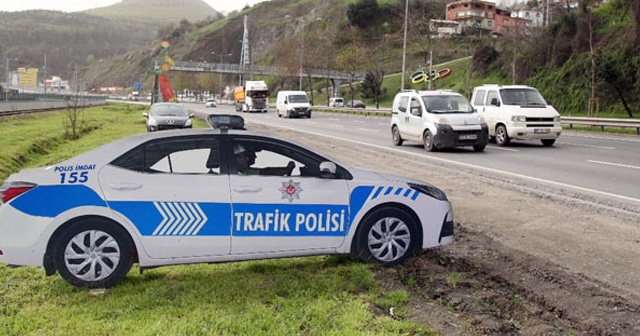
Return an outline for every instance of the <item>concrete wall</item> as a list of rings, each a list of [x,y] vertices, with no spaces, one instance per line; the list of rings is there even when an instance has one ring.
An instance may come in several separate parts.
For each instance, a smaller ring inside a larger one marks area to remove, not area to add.
[[[11,112],[46,109],[59,109],[73,106],[75,102],[70,100],[51,100],[43,101],[39,100],[31,101],[21,101],[5,100],[0,102],[0,113],[5,112]],[[77,103],[80,106],[92,106],[105,105],[106,100],[89,99],[85,100],[80,99]]]

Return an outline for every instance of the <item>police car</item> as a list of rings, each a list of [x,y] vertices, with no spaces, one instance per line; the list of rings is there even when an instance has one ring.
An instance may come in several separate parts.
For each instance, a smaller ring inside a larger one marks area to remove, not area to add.
[[[43,266],[48,276],[58,272],[67,282],[79,287],[99,288],[113,286],[125,277],[134,263],[139,263],[141,270],[167,265],[220,262],[299,256],[344,254],[388,266],[400,264],[415,251],[448,244],[453,241],[453,216],[451,204],[441,190],[426,183],[351,167],[294,143],[272,136],[228,128],[242,128],[244,122],[240,116],[212,115],[208,121],[219,129],[178,130],[140,134],[117,140],[60,163],[46,167],[25,169],[10,176],[0,188],[0,262],[13,266],[24,265]],[[238,147],[244,152],[252,173],[240,175]]]

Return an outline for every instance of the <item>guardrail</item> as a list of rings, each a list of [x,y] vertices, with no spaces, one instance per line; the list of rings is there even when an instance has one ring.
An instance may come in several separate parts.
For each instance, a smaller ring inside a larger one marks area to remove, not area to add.
[[[566,117],[562,116],[561,119],[561,123],[569,126],[569,128],[573,128],[574,125],[599,127],[604,132],[605,127],[628,128],[636,128],[636,134],[640,135],[640,120],[636,119],[628,119],[606,118],[599,118],[577,117]]]

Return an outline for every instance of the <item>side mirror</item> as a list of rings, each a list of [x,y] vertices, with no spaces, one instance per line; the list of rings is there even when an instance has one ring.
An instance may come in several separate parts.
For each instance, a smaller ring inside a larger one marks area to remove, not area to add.
[[[335,163],[327,161],[328,162],[321,162],[319,166],[320,173],[320,177],[325,178],[335,178],[337,169],[337,167]]]
[[[288,104],[287,100],[285,98],[284,103],[284,104]]]
[[[143,112],[143,116],[147,118],[148,118],[149,115],[147,114],[149,113]]]
[[[421,108],[419,107],[411,107],[411,114],[417,116],[421,116],[422,114]]]
[[[190,115],[189,113],[189,118],[194,118],[194,114],[192,112]]]
[[[496,106],[500,106],[500,103],[497,98],[492,98],[490,104],[491,105]]]

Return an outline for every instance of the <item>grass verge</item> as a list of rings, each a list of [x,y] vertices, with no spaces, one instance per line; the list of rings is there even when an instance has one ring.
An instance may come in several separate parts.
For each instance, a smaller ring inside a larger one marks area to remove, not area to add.
[[[71,334],[94,335],[434,335],[425,325],[373,312],[387,312],[392,306],[404,315],[408,301],[406,293],[397,292],[385,293],[380,289],[371,272],[373,266],[340,257],[322,256],[209,265],[205,264],[163,267],[142,272],[136,266],[123,281],[111,289],[90,291],[73,287],[57,275],[46,277],[42,268],[32,267],[11,268],[0,264],[0,335],[67,335]],[[85,130],[79,140],[72,140],[64,134],[63,122],[64,112],[45,113],[0,120],[0,141],[7,145],[0,155],[0,181],[22,168],[53,164],[119,138],[146,131],[143,113],[147,107],[115,104],[84,110]],[[195,120],[195,127],[206,127],[205,121]]]

